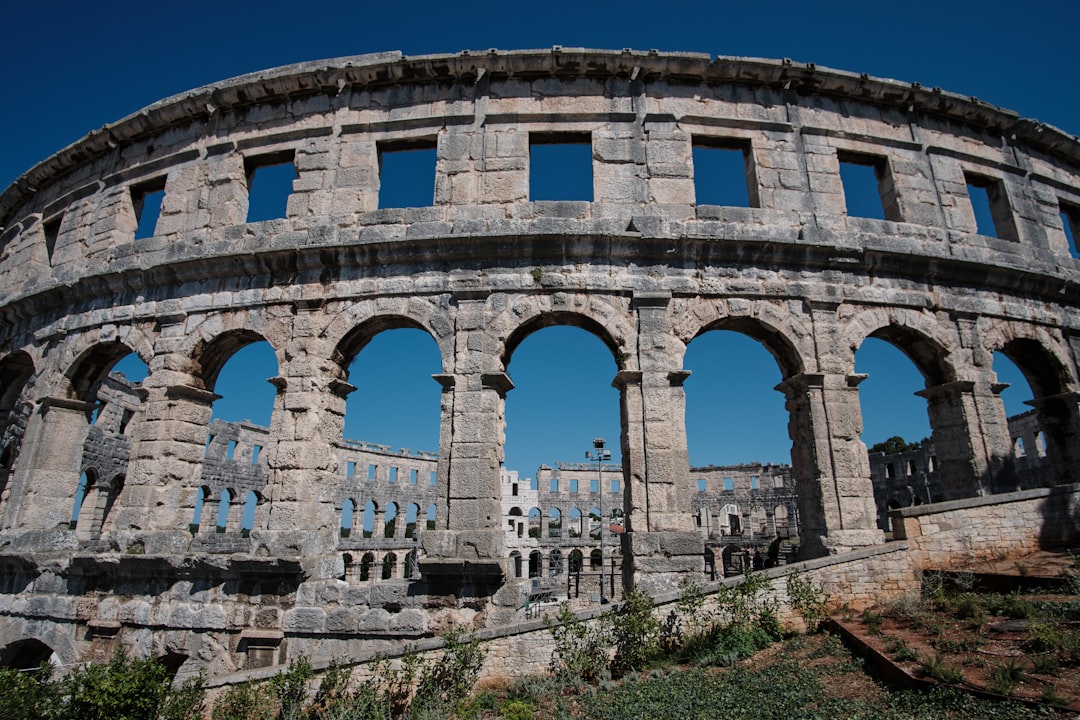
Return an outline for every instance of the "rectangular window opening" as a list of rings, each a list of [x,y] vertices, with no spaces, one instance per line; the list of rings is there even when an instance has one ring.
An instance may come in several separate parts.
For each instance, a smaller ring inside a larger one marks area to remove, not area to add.
[[[614,493],[620,492],[621,484],[619,479],[615,478],[610,481],[610,491]]]
[[[758,490],[759,486],[758,481],[758,476],[751,476],[750,480],[751,486],[751,490]]]
[[[1068,243],[1070,254],[1076,258],[1080,258],[1080,249],[1077,244],[1080,239],[1080,206],[1059,200],[1059,212],[1063,227]]]
[[[418,469],[411,469],[409,476],[409,483],[414,485],[418,483]]]
[[[979,234],[1015,242],[1019,239],[1003,182],[998,179],[969,173],[965,173],[967,189]]]
[[[579,492],[579,481],[576,479],[569,479],[569,488],[570,492],[575,493]]]
[[[593,201],[593,180],[591,135],[587,133],[529,133],[529,200],[534,201]]]
[[[752,161],[751,145],[735,139],[694,136],[692,147],[692,161],[696,204],[738,207],[759,207],[756,177]]]
[[[599,492],[599,480],[590,480],[590,492],[595,493]]]
[[[838,151],[841,182],[845,199],[846,212],[849,217],[861,217],[881,220],[900,221],[900,216],[896,190],[890,172],[887,157],[868,155]]]
[[[368,480],[375,480],[377,476],[377,465],[373,464],[369,464],[368,469],[368,474],[367,476]]]
[[[723,479],[724,491],[733,491],[734,487],[733,478],[728,477]]]
[[[698,492],[705,492],[707,489],[707,483],[706,479],[697,479],[697,488]]]
[[[430,473],[429,479],[429,483],[432,487],[437,485],[437,471],[432,470]]]
[[[258,464],[261,452],[263,448],[261,445],[254,445],[252,449],[251,464]]]
[[[228,442],[227,453],[226,457],[230,460],[234,460],[234,455],[238,444],[236,440],[229,440]]]
[[[138,240],[152,237],[155,233],[163,202],[165,190],[165,178],[163,177],[131,187],[131,199],[137,226],[134,239]]]
[[[549,488],[550,492],[557,493],[559,490],[559,482],[557,478],[550,478],[550,484]]]
[[[436,143],[434,139],[423,139],[404,142],[378,143],[379,173],[379,208],[427,207],[433,204],[437,157]]]
[[[348,461],[346,468],[346,477],[352,479],[355,475],[356,465],[355,461]]]
[[[48,258],[51,263],[55,248],[61,227],[62,217],[61,215],[43,222],[43,232]]]
[[[295,165],[293,150],[249,158],[245,158],[245,170],[248,186],[248,211],[246,221],[250,223],[286,217],[288,198],[292,193],[293,182],[298,177]]]
[[[398,467],[390,467],[389,470],[388,481],[392,483],[396,483],[398,478]]]

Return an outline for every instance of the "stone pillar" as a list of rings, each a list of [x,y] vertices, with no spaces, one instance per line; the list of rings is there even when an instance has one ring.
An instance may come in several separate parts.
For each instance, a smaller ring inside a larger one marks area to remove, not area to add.
[[[79,482],[83,448],[89,427],[89,417],[95,406],[91,403],[55,397],[47,397],[40,400],[36,410],[29,419],[22,449],[27,460],[19,462],[10,496],[14,500],[14,526],[21,529],[49,530],[68,527]]]
[[[1046,436],[1047,461],[1050,466],[1049,480],[1054,486],[1076,482],[1076,469],[1080,463],[1080,401],[1080,394],[1069,392],[1048,396],[1044,396],[1031,400],[1026,403],[1036,408],[1039,424]],[[1028,451],[1030,455],[1037,450],[1034,445]]]
[[[866,375],[822,374],[803,373],[787,379],[776,387],[785,394],[789,420],[789,434],[793,441],[792,458],[799,508],[800,535],[804,554],[811,557],[837,553],[883,542],[883,534],[876,526],[876,512],[867,451],[859,436],[862,430],[861,415],[857,387]]]
[[[672,333],[667,312],[670,294],[635,295],[635,305],[638,315],[638,350],[639,372],[621,371],[613,384],[620,389],[623,432],[622,451],[626,486],[623,498],[625,531],[621,536],[624,586],[637,586],[653,594],[677,589],[681,579],[699,574],[703,570],[704,540],[695,532],[689,494],[689,467],[685,429],[685,397],[682,385],[689,373],[671,368],[671,358],[677,355],[681,345]]]
[[[505,394],[514,386],[505,372],[493,372],[488,369],[500,365],[502,343],[486,334],[486,297],[462,297],[458,301],[454,374],[436,376],[444,388],[441,417],[438,491],[445,509],[436,530],[423,533],[421,538],[425,557],[420,564],[421,575],[440,591],[461,594],[462,589],[482,595],[493,594],[506,578],[507,554],[501,512],[501,464],[503,456]],[[507,612],[516,607],[517,597],[495,598],[496,606],[505,602]],[[492,624],[508,620],[509,614],[495,612],[489,617]]]
[[[266,449],[269,478],[267,494],[273,509],[264,527],[283,540],[282,553],[320,554],[337,545],[340,523],[336,507],[341,478],[334,444],[341,439],[344,427],[345,399],[355,388],[340,378],[337,367],[324,359],[335,357],[335,347],[321,334],[325,309],[318,300],[311,303],[298,303],[290,324],[274,334],[287,339],[285,355],[290,361],[279,369],[280,377],[268,379],[278,390]]]
[[[1011,466],[1007,459],[1011,453],[1011,442],[1008,437],[1007,423],[1003,428],[1001,419],[994,416],[1002,413],[1000,402],[997,396],[1001,386],[992,386],[988,383],[965,380],[942,383],[915,393],[927,400],[939,473],[944,499],[949,500],[988,495],[994,490],[994,477],[1006,475]]]

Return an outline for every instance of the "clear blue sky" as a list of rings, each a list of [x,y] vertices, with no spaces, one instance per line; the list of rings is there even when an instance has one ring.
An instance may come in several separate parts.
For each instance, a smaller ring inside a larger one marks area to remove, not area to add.
[[[104,5],[65,1],[48,3],[9,3],[2,12],[5,110],[0,116],[0,186],[5,186],[29,167],[90,131],[164,97],[239,74],[300,61],[388,50],[417,54],[497,47],[507,49],[570,46],[698,51],[724,55],[783,58],[936,86],[1013,109],[1075,133],[1080,131],[1080,94],[1076,90],[1075,28],[1080,20],[1080,2],[1042,2],[1021,12],[1013,2],[775,2],[767,3],[638,2],[450,3],[421,0],[404,3],[327,3],[310,7],[268,0],[187,6],[119,0]],[[610,384],[615,362],[600,342],[576,330],[550,328],[524,341],[509,368],[517,387],[508,397],[507,464],[530,476],[538,463],[580,459],[594,436],[603,435],[618,452],[618,402]],[[688,353],[688,429],[692,462],[787,461],[789,445],[775,362],[758,346],[727,334],[698,338]],[[439,370],[434,344],[426,338],[394,334],[369,345],[359,362],[382,364],[379,382],[355,382],[360,388],[350,402],[346,434],[396,446],[437,449],[438,387],[428,376]],[[868,445],[896,433],[913,440],[928,434],[924,401],[910,395],[923,384],[912,366],[888,346],[872,341],[859,352],[857,369],[872,375],[861,387]],[[215,407],[215,414],[266,422],[266,411],[255,401],[229,405],[245,380],[275,375],[272,363],[249,358],[247,352],[228,365],[217,390],[233,388]],[[1023,410],[1024,388],[1006,392],[1010,412]],[[405,373],[407,382],[389,380],[393,373]],[[1002,372],[1004,381],[1023,382]]]

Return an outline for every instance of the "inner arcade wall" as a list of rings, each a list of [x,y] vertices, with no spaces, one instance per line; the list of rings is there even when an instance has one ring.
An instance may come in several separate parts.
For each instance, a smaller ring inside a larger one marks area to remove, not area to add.
[[[1066,232],[1080,226],[1080,144],[1060,131],[959,95],[786,61],[559,49],[407,58],[393,53],[292,66],[230,80],[167,99],[91,134],[28,171],[0,195],[0,415],[3,422],[0,540],[6,644],[35,638],[72,663],[113,639],[149,653],[175,653],[217,671],[318,648],[321,653],[436,631],[448,621],[494,627],[516,619],[529,590],[513,576],[503,524],[501,478],[509,358],[529,333],[552,324],[576,325],[597,335],[613,352],[622,416],[623,580],[660,593],[701,571],[704,543],[693,518],[684,422],[683,355],[696,336],[716,328],[740,331],[763,343],[782,370],[800,531],[806,553],[824,555],[881,544],[861,420],[854,352],[868,336],[890,341],[921,370],[945,501],[1016,489],[1017,470],[991,355],[1003,351],[1028,376],[1045,441],[1050,484],[1070,482],[1079,459],[1077,266]],[[352,586],[344,576],[340,450],[349,363],[377,333],[401,326],[429,332],[443,358],[434,529],[422,531],[417,559],[423,585]],[[236,495],[255,491],[257,510],[245,543],[215,546],[217,531],[189,532],[197,510],[228,490],[205,446],[217,375],[232,353],[257,339],[269,342],[277,356],[276,399],[264,446]],[[102,523],[70,526],[99,389],[116,361],[132,351],[148,364],[138,417],[127,425],[128,467],[95,482]],[[530,170],[537,147],[569,141],[591,148],[592,195],[573,202],[531,196]],[[430,205],[382,208],[383,161],[412,147],[435,151]],[[695,152],[739,152],[748,207],[699,204],[711,179],[694,169]],[[292,166],[291,195],[275,219],[247,222],[258,170],[272,164]],[[839,170],[845,163],[873,167],[884,219],[851,216]],[[136,237],[145,206],[160,193],[160,218],[148,237]],[[979,228],[972,203],[984,188],[995,226]],[[148,604],[141,594],[166,587],[176,603]]]

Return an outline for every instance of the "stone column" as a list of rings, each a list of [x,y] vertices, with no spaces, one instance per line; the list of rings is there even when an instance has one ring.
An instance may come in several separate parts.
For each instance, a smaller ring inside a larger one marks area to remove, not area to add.
[[[792,457],[799,507],[800,536],[805,553],[812,557],[842,552],[883,542],[883,534],[876,526],[876,510],[866,448],[859,437],[862,427],[857,387],[866,375],[824,374],[803,373],[787,379],[776,387],[785,394],[789,420],[789,434],[793,442]]]
[[[481,595],[492,594],[506,580],[507,553],[501,514],[501,481],[500,470],[503,454],[505,394],[514,386],[505,372],[493,372],[488,368],[501,367],[499,356],[502,344],[486,334],[486,297],[462,297],[458,301],[454,374],[437,376],[444,388],[441,417],[438,492],[445,506],[436,530],[423,533],[421,538],[425,557],[420,564],[421,575],[440,591],[459,593],[465,587]],[[491,622],[496,623],[508,619],[498,612],[491,614]],[[506,605],[516,607],[517,596],[504,598]]]
[[[1054,486],[1076,482],[1076,469],[1080,463],[1080,401],[1080,394],[1070,392],[1036,398],[1025,403],[1036,408],[1039,424],[1046,436],[1047,461],[1050,467],[1050,481]],[[1029,455],[1037,450],[1033,445],[1029,450]]]
[[[998,395],[1002,386],[993,386],[988,383],[965,380],[942,383],[915,393],[927,399],[939,475],[945,500],[982,496],[993,493],[996,478],[1001,477],[997,484],[1006,484],[1010,468],[1011,445],[1006,424],[997,416],[1003,413]]]
[[[10,496],[14,500],[14,526],[21,529],[49,530],[68,527],[79,482],[83,448],[89,427],[88,419],[95,406],[91,403],[47,396],[39,401],[36,410],[29,419],[23,445],[25,460],[19,462]]]
[[[341,478],[334,444],[341,439],[344,425],[345,399],[354,388],[338,376],[336,367],[325,359],[334,357],[335,349],[331,342],[321,336],[325,309],[318,300],[308,303],[296,302],[294,315],[277,335],[285,339],[288,363],[279,369],[280,377],[268,379],[278,388],[266,450],[269,479],[266,493],[273,509],[265,525],[274,538],[281,537],[283,555],[295,552],[310,555],[320,554],[337,545],[340,525],[336,504]]]
[[[637,586],[653,594],[677,589],[681,579],[700,573],[703,568],[704,540],[695,532],[689,496],[689,466],[685,433],[685,397],[682,385],[689,373],[671,367],[671,359],[678,350],[667,313],[670,294],[637,295],[634,301],[638,316],[638,350],[639,372],[620,371],[613,384],[620,389],[623,432],[622,450],[626,487],[624,494],[625,532],[621,535],[624,585]]]

